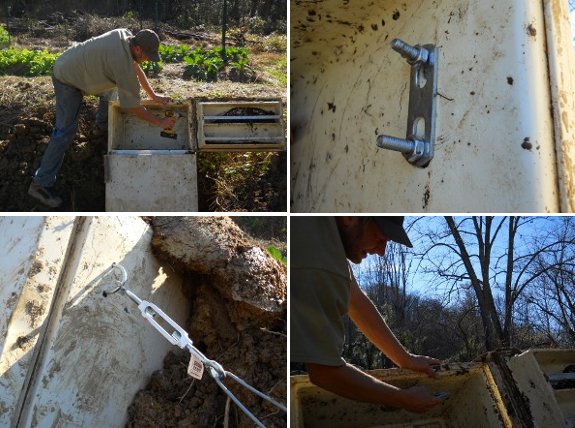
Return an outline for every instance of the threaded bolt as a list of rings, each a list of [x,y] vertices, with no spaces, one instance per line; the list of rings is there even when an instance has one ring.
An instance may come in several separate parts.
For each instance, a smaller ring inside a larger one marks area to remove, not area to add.
[[[391,150],[398,151],[404,153],[412,153],[415,148],[415,141],[407,140],[386,135],[381,135],[377,137],[376,143],[378,147]]]
[[[424,63],[428,62],[429,56],[429,51],[423,47],[417,46],[412,46],[406,43],[401,40],[396,38],[391,42],[392,49],[401,54],[405,58],[407,59],[408,63],[412,65],[418,63]]]

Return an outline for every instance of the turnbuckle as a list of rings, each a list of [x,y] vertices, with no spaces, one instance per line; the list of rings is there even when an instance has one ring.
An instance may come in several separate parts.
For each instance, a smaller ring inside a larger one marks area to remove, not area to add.
[[[222,383],[222,378],[230,378],[256,395],[282,410],[282,411],[287,412],[286,406],[260,391],[231,372],[225,370],[217,361],[209,359],[193,345],[193,341],[189,338],[188,333],[165,313],[156,305],[152,303],[141,299],[131,291],[125,287],[127,280],[127,273],[124,267],[118,264],[114,263],[108,272],[116,269],[120,272],[121,280],[116,280],[118,286],[111,291],[103,293],[105,297],[121,291],[137,304],[142,316],[167,340],[172,344],[187,350],[195,359],[208,368],[208,372],[228,397],[260,428],[265,428],[265,425]],[[167,330],[162,324],[170,328],[171,332]]]

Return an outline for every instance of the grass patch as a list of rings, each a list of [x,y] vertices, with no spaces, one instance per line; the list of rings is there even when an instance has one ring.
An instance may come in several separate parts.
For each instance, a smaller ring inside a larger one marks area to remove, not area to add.
[[[280,86],[287,87],[287,58],[283,55],[276,64],[269,69],[268,73],[277,80]]]
[[[287,87],[287,58],[284,54],[268,53],[261,53],[257,58],[257,66],[261,71],[274,79],[278,82],[278,86]],[[253,62],[256,62],[255,58]]]

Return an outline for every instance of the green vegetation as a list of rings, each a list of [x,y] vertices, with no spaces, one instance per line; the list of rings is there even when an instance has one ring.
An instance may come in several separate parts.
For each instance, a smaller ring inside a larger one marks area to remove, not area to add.
[[[163,67],[163,62],[161,61],[158,62],[146,61],[141,66],[145,74],[150,77],[151,76],[156,76],[162,71]]]
[[[9,46],[10,44],[10,36],[8,32],[2,24],[0,24],[0,48],[4,48]]]
[[[221,47],[207,50],[200,47],[190,52],[183,59],[186,64],[184,75],[185,78],[193,78],[206,81],[216,81],[218,73],[224,69],[223,50]],[[235,69],[238,73],[242,73],[245,69],[248,63],[248,53],[246,49],[242,47],[228,47],[225,51],[228,62],[231,68]]]
[[[193,49],[188,45],[183,44],[177,45],[168,45],[160,44],[159,53],[162,59],[161,63],[144,63],[143,68],[147,75],[158,74],[162,69],[162,63],[175,63],[184,62],[186,65],[184,71],[184,78],[192,78],[205,81],[213,81],[217,80],[218,75],[224,68],[223,51],[221,47],[210,49],[205,49],[201,47]],[[248,64],[248,51],[243,47],[227,47],[225,52],[230,70],[234,70],[240,76],[245,70]]]
[[[175,63],[182,62],[192,49],[189,45],[182,44],[180,45],[167,45],[161,44],[159,49],[159,53],[161,58],[163,62],[168,63]]]
[[[163,60],[159,62],[146,62],[141,66],[148,76],[158,75],[163,70],[163,63],[175,63],[183,61],[186,65],[183,74],[184,78],[192,78],[205,81],[216,81],[219,73],[225,68],[222,48],[205,49],[200,47],[193,49],[189,46],[183,44],[174,46],[160,45],[160,54]],[[60,54],[46,51],[7,48],[0,51],[0,75],[35,76],[50,75],[55,61]],[[243,47],[228,47],[225,51],[229,70],[235,72],[236,76],[241,76],[247,69],[249,60],[248,51]],[[287,84],[285,61],[284,66],[271,74],[284,74],[283,78],[277,77],[279,81]],[[9,40],[9,36],[4,28],[0,25],[0,47],[4,40]]]
[[[287,264],[287,257],[284,256],[281,252],[281,251],[274,247],[268,247],[267,249],[269,254],[276,260],[281,263],[283,264]]]
[[[288,58],[284,57],[267,69],[268,73],[277,80],[280,86],[287,87],[287,59]]]
[[[60,53],[51,53],[46,50],[39,50],[17,49],[9,48],[0,51],[0,75],[9,74],[23,76],[38,76],[51,74],[53,65]]]

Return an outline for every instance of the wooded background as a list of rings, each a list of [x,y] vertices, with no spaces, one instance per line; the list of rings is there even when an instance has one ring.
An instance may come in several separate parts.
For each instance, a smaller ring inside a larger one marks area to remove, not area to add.
[[[575,217],[413,217],[407,219],[414,248],[410,249],[394,243],[389,244],[385,257],[372,257],[354,268],[359,283],[383,314],[391,328],[408,350],[414,353],[429,355],[448,361],[472,361],[487,351],[508,347],[520,349],[557,347],[575,348]],[[368,369],[391,367],[391,363],[365,339],[352,322],[346,320],[347,334],[344,357],[348,361]]]
[[[92,13],[104,16],[122,16],[129,15],[135,18],[169,23],[177,27],[218,26],[222,25],[223,7],[225,2],[228,25],[244,26],[254,33],[264,33],[278,32],[287,33],[287,2],[283,0],[174,0],[168,1],[148,0],[55,0],[48,2],[44,0],[5,0],[0,3],[0,16],[4,17],[44,19],[53,13],[70,14],[80,11],[84,13]]]

